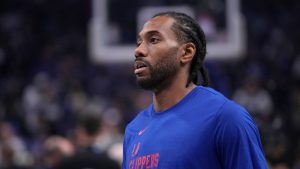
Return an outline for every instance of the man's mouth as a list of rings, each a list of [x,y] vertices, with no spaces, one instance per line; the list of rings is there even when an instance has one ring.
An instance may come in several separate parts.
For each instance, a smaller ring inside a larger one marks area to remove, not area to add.
[[[141,61],[135,61],[134,68],[135,69],[134,72],[136,75],[142,73],[143,71],[147,69],[147,64],[145,62]]]

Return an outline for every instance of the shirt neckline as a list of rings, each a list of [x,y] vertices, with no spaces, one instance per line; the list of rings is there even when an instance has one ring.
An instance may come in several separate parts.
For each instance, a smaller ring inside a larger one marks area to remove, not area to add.
[[[164,111],[160,112],[156,112],[154,109],[154,106],[152,102],[151,107],[151,113],[150,113],[152,117],[159,117],[166,114],[170,114],[167,112],[171,112],[175,109],[178,109],[175,111],[178,111],[179,107],[180,107],[185,104],[189,99],[190,101],[190,98],[194,96],[200,87],[201,86],[198,86],[196,87],[185,96],[177,103]]]

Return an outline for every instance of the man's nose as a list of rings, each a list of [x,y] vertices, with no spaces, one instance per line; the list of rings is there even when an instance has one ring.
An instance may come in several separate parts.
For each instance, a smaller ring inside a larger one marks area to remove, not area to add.
[[[141,43],[140,45],[135,48],[135,56],[136,58],[141,57],[146,57],[147,55],[147,49],[144,43]]]

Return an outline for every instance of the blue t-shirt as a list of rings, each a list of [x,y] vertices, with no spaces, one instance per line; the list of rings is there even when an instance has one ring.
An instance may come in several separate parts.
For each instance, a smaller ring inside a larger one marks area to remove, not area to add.
[[[194,89],[178,103],[165,111],[157,113],[154,111],[153,104],[137,115],[137,116],[126,128],[124,139],[124,146],[123,169],[215,169],[267,169],[267,164],[263,152],[258,129],[255,123],[246,110],[234,102],[229,100],[219,93],[211,88],[198,86]]]

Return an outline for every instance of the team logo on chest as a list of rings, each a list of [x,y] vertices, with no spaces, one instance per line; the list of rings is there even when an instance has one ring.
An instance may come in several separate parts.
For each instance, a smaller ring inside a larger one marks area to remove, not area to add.
[[[131,152],[132,157],[136,156],[140,148],[140,144],[142,143],[138,142],[137,144],[134,144],[134,146],[132,150],[132,154]]]
[[[159,161],[160,153],[152,153],[144,155],[137,155],[140,150],[141,146],[141,142],[137,142],[137,143],[133,145],[133,148],[131,154],[132,158],[129,163],[129,169],[140,169],[145,168],[149,169],[153,168],[157,168],[158,166]]]

